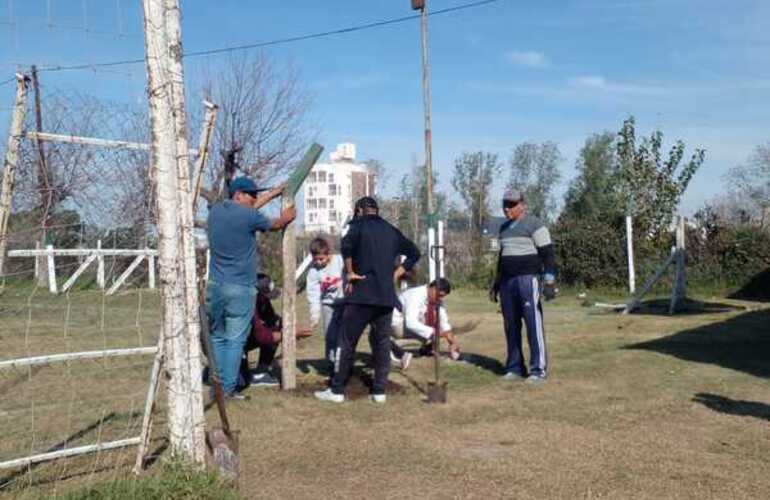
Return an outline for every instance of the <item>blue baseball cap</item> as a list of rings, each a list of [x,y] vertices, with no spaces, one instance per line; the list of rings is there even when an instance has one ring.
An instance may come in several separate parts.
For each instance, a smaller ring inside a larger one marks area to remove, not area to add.
[[[240,191],[255,196],[260,190],[254,180],[250,178],[245,176],[241,176],[234,179],[230,182],[228,187],[229,195],[232,198],[237,191]]]

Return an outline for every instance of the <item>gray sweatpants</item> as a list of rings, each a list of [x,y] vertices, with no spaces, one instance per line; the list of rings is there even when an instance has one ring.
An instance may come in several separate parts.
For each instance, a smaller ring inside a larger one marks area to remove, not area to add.
[[[322,329],[325,339],[325,350],[324,357],[334,364],[335,359],[335,353],[337,348],[339,332],[342,324],[342,318],[343,306],[335,306],[328,304],[321,304],[321,321]]]

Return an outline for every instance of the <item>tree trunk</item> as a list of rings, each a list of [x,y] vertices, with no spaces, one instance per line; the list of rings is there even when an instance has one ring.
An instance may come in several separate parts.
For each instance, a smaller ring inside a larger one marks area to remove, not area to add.
[[[195,265],[185,109],[184,104],[181,34],[179,22],[179,8],[177,0],[143,0],[151,130],[150,167],[155,171],[159,242],[158,247],[162,305],[162,331],[166,361],[165,369],[168,392],[168,426],[172,453],[199,466],[204,465],[205,455],[204,426],[200,369],[200,352],[197,290],[195,284]]]

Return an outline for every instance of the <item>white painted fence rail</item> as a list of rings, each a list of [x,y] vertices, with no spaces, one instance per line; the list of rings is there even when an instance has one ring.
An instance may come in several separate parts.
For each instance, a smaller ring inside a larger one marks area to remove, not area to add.
[[[0,370],[47,364],[74,360],[95,359],[110,357],[118,357],[125,356],[154,354],[158,351],[157,346],[146,347],[115,349],[58,354],[13,359],[5,361],[0,361]]]
[[[80,276],[92,262],[97,261],[97,283],[100,289],[105,289],[104,268],[104,257],[135,257],[129,266],[112,285],[106,293],[108,295],[114,294],[125,282],[144,259],[148,260],[148,283],[150,289],[154,289],[156,281],[155,273],[156,269],[155,260],[158,254],[155,249],[103,249],[100,240],[96,249],[57,249],[50,246],[44,249],[30,249],[12,250],[8,252],[8,257],[23,258],[45,256],[48,261],[48,272],[49,290],[53,295],[59,292],[57,282],[55,262],[55,257],[87,257],[77,269],[65,282],[61,289],[62,293],[68,291]]]

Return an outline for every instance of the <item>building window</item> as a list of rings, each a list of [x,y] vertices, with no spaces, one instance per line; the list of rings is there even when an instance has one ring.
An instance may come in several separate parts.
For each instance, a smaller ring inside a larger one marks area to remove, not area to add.
[[[329,201],[329,209],[334,209],[335,207],[335,202],[334,198],[331,198],[327,201]]]
[[[336,211],[334,210],[330,210],[328,214],[329,220],[331,222],[337,222],[338,220],[338,216]]]
[[[311,211],[308,215],[308,219],[310,223],[314,223],[316,220],[316,213],[312,212]]]
[[[328,194],[331,196],[336,196],[337,194],[336,185],[333,184],[329,184],[328,187]]]
[[[324,171],[320,171],[319,170],[317,179],[319,183],[325,183],[326,181],[326,172]]]
[[[308,189],[308,197],[312,197],[315,196],[316,190],[316,188],[312,186],[311,185]]]
[[[320,198],[318,201],[318,208],[321,209],[326,209],[327,201],[325,198]]]
[[[308,181],[309,183],[313,183],[316,182],[316,177],[317,179],[316,172],[312,171],[311,171],[308,176]]]
[[[309,198],[307,201],[307,208],[310,209],[314,209],[318,208],[318,200],[313,198]]]

